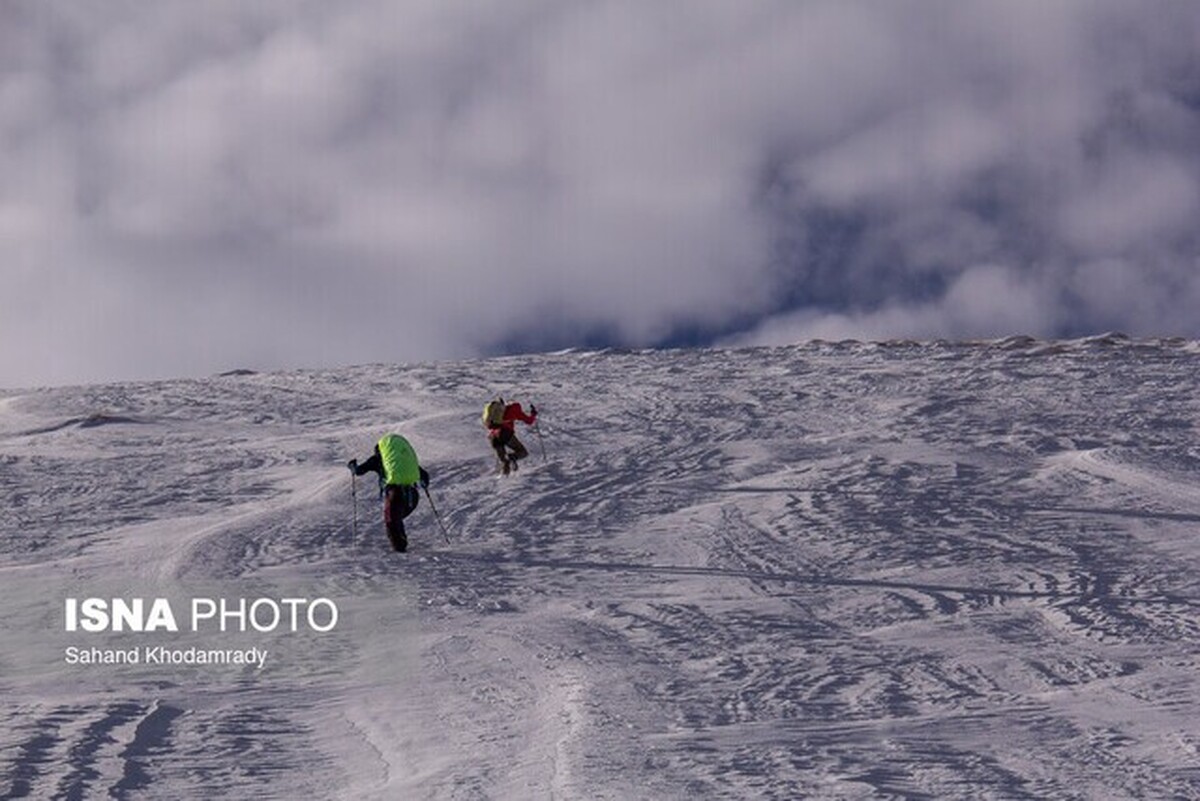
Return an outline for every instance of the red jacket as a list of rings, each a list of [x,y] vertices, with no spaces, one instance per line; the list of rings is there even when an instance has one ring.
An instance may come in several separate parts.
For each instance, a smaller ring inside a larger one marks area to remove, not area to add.
[[[514,402],[505,406],[502,423],[498,426],[490,427],[487,435],[491,438],[499,436],[502,432],[506,432],[510,435],[514,433],[515,422],[519,420],[529,425],[536,424],[536,412],[526,415],[520,403]]]

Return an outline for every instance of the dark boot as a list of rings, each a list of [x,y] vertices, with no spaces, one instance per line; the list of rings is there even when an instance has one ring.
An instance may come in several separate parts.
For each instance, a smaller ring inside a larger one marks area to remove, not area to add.
[[[406,532],[402,522],[394,520],[388,528],[388,536],[394,551],[404,553],[407,549],[407,541]]]

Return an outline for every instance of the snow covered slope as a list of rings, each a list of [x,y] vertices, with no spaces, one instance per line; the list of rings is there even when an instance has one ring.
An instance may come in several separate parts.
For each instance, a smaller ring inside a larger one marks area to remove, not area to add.
[[[0,688],[0,793],[6,797],[127,798],[1141,798],[1200,797],[1200,399],[1200,351],[1194,343],[1106,337],[1058,344],[1019,339],[977,344],[849,343],[727,351],[569,353],[425,366],[393,366],[28,391],[0,399],[0,475],[7,508],[0,522]],[[336,630],[209,635],[204,644],[268,648],[267,666],[68,665],[65,647],[194,644],[187,634],[64,632],[65,597],[330,597],[343,612]],[[433,497],[450,533],[447,545],[425,500],[409,522],[410,554],[389,551],[372,482],[358,479],[358,537],[346,459],[367,457],[377,437],[394,429],[410,439],[433,475]],[[495,391],[539,405],[546,457],[532,431],[521,434],[533,455],[516,477],[495,478],[477,414]]]

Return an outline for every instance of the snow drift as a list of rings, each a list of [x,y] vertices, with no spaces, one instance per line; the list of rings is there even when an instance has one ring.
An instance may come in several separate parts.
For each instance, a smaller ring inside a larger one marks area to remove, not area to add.
[[[1122,798],[1200,796],[1200,616],[1198,349],[1192,342],[1107,337],[1069,342],[837,343],[729,351],[579,352],[434,365],[390,366],[9,392],[0,402],[0,474],[8,509],[0,523],[2,791],[9,797],[226,798]],[[92,639],[63,630],[65,597],[286,597],[333,598],[344,613],[335,632],[209,634],[199,647],[270,649],[267,665],[70,665],[63,654],[69,646],[199,645],[118,631]],[[388,430],[408,436],[433,476],[432,495],[450,533],[446,544],[425,500],[409,521],[410,553],[389,551],[373,488],[359,479],[356,538],[347,458],[363,458]],[[520,430],[533,455],[515,477],[496,479],[477,415],[495,391],[539,405],[544,440]]]

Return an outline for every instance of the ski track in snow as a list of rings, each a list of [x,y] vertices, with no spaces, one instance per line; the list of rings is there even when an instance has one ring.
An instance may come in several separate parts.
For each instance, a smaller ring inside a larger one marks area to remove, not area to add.
[[[15,798],[1029,798],[1200,798],[1200,545],[1200,455],[1196,344],[1104,337],[1071,342],[827,344],[731,351],[575,352],[438,365],[392,366],[14,392],[0,402],[0,471],[10,511],[0,525],[4,649],[10,656],[38,643],[30,618],[61,628],[62,586],[115,586],[128,596],[214,581],[246,589],[281,580],[365,609],[341,628],[335,658],[287,654],[267,673],[230,668],[200,677],[167,669],[147,676],[53,664],[0,674],[8,704],[0,715],[0,796]],[[408,435],[433,475],[432,493],[452,538],[446,545],[425,500],[409,522],[411,553],[392,555],[382,534],[374,482],[358,479],[358,537],[354,538],[347,458],[367,456],[376,438],[390,429]],[[476,418],[494,391],[538,403],[545,440],[521,428],[532,457],[513,478],[497,479]]]

